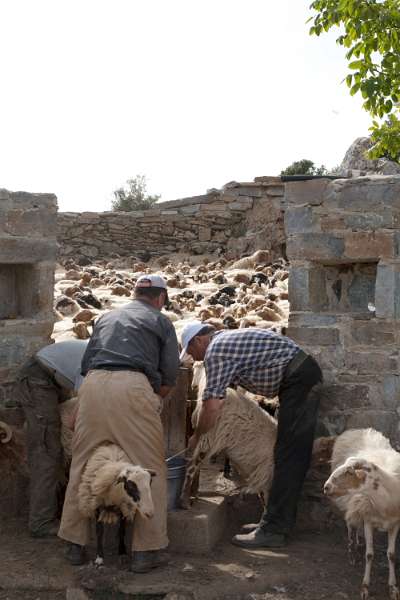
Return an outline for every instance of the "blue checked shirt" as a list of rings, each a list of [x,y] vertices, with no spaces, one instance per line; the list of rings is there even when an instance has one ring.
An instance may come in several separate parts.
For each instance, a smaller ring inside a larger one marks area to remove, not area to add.
[[[239,385],[251,392],[271,398],[277,395],[282,381],[285,369],[290,361],[300,349],[297,344],[288,338],[266,329],[248,328],[240,330],[226,331],[216,333],[207,349],[204,361],[207,382],[203,396],[203,400],[224,397],[227,387]]]

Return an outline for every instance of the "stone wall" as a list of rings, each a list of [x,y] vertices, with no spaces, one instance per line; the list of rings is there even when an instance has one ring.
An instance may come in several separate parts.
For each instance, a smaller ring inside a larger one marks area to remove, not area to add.
[[[3,189],[0,192],[0,374],[0,406],[14,406],[13,387],[17,368],[38,349],[49,342],[54,323],[53,312],[53,294],[55,261],[57,252],[56,231],[57,202],[55,196],[46,194],[30,194],[22,192],[13,193]]]
[[[288,334],[317,358],[323,370],[325,382],[317,392],[321,398],[320,434],[336,434],[353,427],[373,427],[390,436],[393,443],[400,447],[399,413],[400,393],[400,176],[374,176],[343,180],[320,180],[287,183],[285,225],[287,236],[287,252],[291,265],[289,284],[289,298],[291,306]]]
[[[234,256],[260,248],[272,249],[275,254],[281,256],[284,245],[283,214],[283,199],[284,187],[279,177],[261,177],[250,183],[229,183],[221,190],[211,190],[205,195],[157,204],[155,208],[146,211],[122,212],[110,212],[58,213],[58,239],[61,258],[82,256],[92,259],[109,257],[114,254],[122,256],[139,256],[146,252],[156,256],[173,252],[196,254],[215,251],[219,249],[229,250]]]

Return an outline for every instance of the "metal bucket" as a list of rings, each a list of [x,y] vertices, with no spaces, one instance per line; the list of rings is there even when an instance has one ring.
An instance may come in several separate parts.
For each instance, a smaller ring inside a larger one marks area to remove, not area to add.
[[[185,478],[186,464],[186,459],[183,457],[176,457],[167,462],[167,507],[169,511],[179,509],[179,500]]]

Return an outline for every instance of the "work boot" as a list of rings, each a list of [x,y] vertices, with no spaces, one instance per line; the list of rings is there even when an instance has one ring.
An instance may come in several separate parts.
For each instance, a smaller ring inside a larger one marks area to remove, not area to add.
[[[152,569],[164,566],[168,563],[169,558],[166,552],[161,550],[156,550],[152,551],[137,551],[133,552],[133,555],[130,570],[136,573],[145,573],[151,571]]]
[[[285,534],[266,531],[259,527],[258,526],[255,530],[247,534],[243,534],[235,535],[232,540],[233,545],[251,549],[258,548],[279,548],[287,545],[287,537]]]
[[[86,557],[85,550],[84,546],[72,543],[69,543],[67,550],[65,555],[68,562],[72,565],[76,566],[83,565],[86,561]]]
[[[30,537],[35,538],[41,538],[56,537],[59,531],[60,523],[58,520],[55,520],[35,530],[30,530]]]

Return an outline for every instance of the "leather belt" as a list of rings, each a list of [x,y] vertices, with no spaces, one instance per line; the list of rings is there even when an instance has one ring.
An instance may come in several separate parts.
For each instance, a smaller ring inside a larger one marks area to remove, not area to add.
[[[89,370],[97,370],[118,371],[127,371],[136,372],[144,374],[142,370],[138,369],[125,365],[112,365],[104,364],[102,365],[98,365]]]
[[[300,349],[296,354],[290,361],[288,364],[284,373],[284,378],[288,377],[289,376],[294,373],[309,356],[309,355],[302,350]]]

